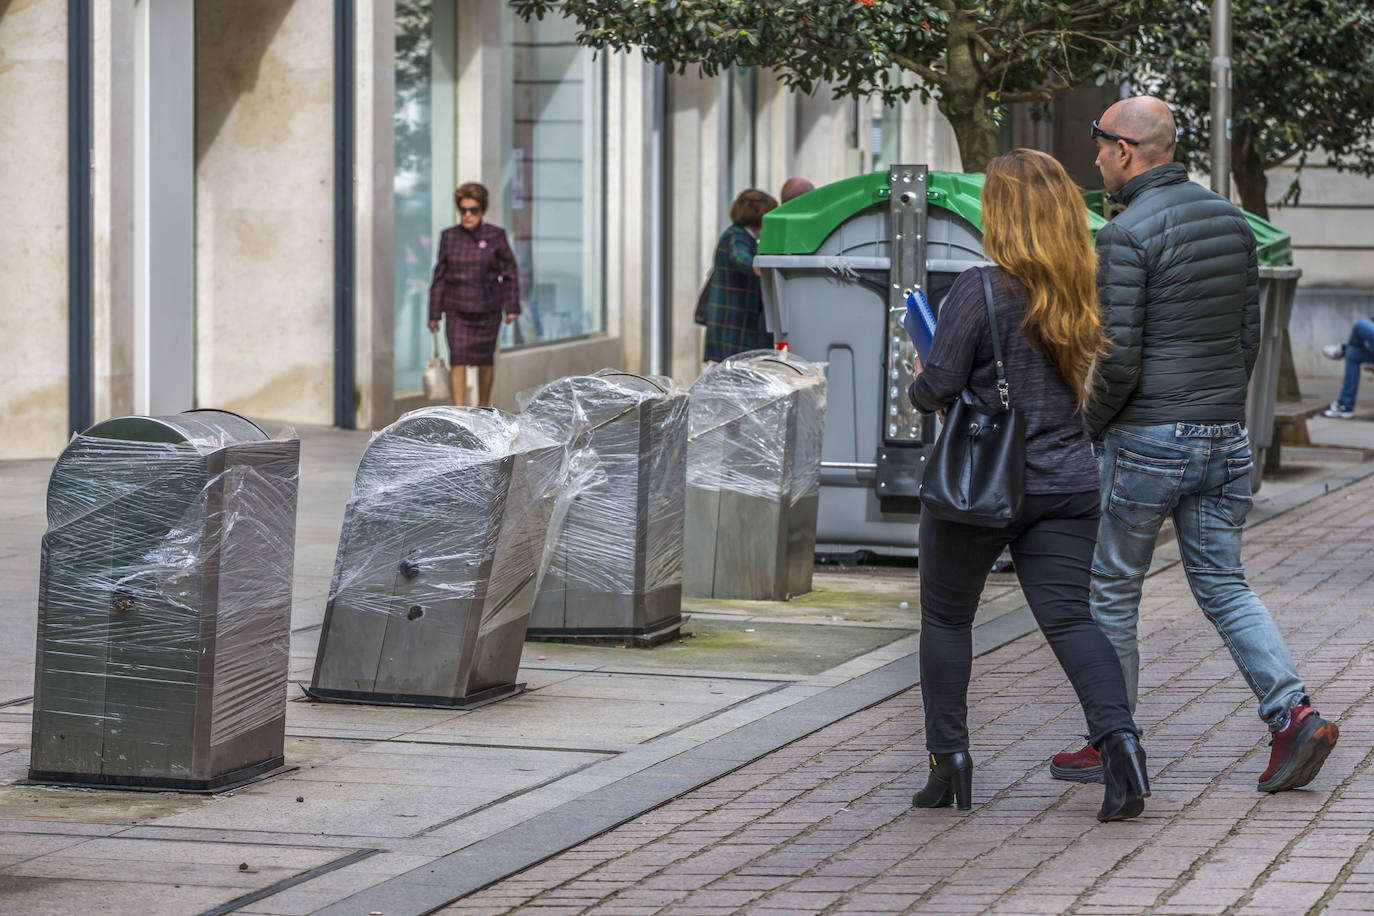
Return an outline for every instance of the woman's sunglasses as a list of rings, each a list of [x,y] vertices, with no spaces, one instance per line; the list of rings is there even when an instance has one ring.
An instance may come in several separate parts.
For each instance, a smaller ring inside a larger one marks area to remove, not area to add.
[[[460,206],[458,209],[461,215],[477,215],[483,212],[481,207],[464,207]]]
[[[1126,138],[1104,130],[1099,125],[1098,120],[1093,120],[1092,125],[1091,137],[1094,141],[1100,137],[1113,142],[1124,142],[1131,145],[1139,145],[1140,141]]]

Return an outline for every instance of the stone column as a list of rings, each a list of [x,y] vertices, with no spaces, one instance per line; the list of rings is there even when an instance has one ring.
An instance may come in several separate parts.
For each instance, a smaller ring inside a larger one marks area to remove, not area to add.
[[[671,249],[673,334],[671,363],[674,378],[687,385],[696,379],[702,367],[704,333],[692,318],[704,277],[712,262],[717,241],[728,224],[728,193],[727,104],[722,88],[726,77],[704,78],[690,73],[672,77],[671,118],[672,147],[667,188],[671,194],[674,218],[665,242]]]
[[[92,40],[92,306],[93,416],[96,421],[134,413],[134,362],[135,122],[135,21],[133,0],[116,0],[93,5]]]
[[[355,375],[360,395],[356,422],[360,428],[380,428],[395,419],[393,343],[394,333],[394,162],[395,142],[393,101],[395,68],[394,57],[394,0],[356,0],[355,163]]]
[[[0,459],[50,457],[59,453],[68,437],[68,375],[67,10],[66,0],[37,0],[0,8],[0,155],[7,164],[0,172],[0,300],[0,429]]]
[[[196,200],[197,405],[224,408],[257,417],[327,425],[333,421],[334,308],[333,11],[332,0],[196,0]]]

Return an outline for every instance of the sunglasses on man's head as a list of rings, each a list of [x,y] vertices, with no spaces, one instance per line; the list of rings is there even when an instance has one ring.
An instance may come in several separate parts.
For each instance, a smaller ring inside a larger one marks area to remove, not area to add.
[[[482,212],[482,208],[478,207],[464,207],[460,206],[458,209],[461,215],[477,215]]]
[[[1091,138],[1095,141],[1097,138],[1101,137],[1113,142],[1124,142],[1131,145],[1139,145],[1140,141],[1127,138],[1107,131],[1101,128],[1098,121],[1094,120],[1092,124]]]

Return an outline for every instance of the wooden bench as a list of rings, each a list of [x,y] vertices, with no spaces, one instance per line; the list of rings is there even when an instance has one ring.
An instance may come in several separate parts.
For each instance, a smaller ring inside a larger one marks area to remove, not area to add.
[[[1271,443],[1265,454],[1264,471],[1277,471],[1280,467],[1282,445],[1308,446],[1312,444],[1308,435],[1306,420],[1319,414],[1326,408],[1328,402],[1315,398],[1305,398],[1301,401],[1276,401],[1274,413],[1274,426]]]

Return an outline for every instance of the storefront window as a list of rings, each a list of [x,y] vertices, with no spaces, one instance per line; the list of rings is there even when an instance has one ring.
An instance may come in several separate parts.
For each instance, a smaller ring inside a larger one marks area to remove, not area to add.
[[[510,108],[512,131],[506,225],[520,266],[523,307],[520,321],[502,328],[501,347],[507,349],[580,337],[604,331],[605,93],[605,54],[598,58],[575,41],[576,25],[571,20],[550,16],[541,21],[514,20]]]
[[[395,11],[394,194],[395,207],[394,270],[394,385],[398,395],[421,390],[423,369],[433,350],[427,325],[428,290],[438,236],[451,221],[454,160],[454,91],[455,27],[452,3],[432,0],[397,0]]]

